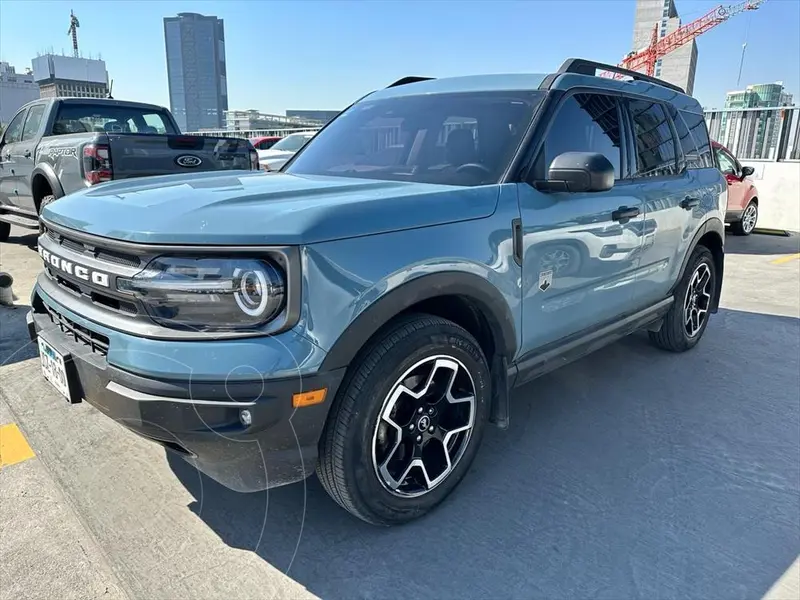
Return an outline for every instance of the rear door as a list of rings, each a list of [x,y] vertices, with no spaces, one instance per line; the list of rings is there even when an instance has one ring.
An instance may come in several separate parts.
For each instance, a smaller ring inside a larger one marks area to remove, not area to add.
[[[20,141],[14,144],[13,156],[17,178],[17,205],[27,211],[36,212],[32,191],[32,176],[36,158],[35,154],[43,126],[46,107],[45,103],[31,105],[26,116]]]
[[[610,321],[630,311],[641,240],[636,231],[642,228],[642,203],[628,177],[624,130],[619,101],[616,96],[596,93],[572,93],[563,99],[556,109],[537,155],[528,183],[518,184],[523,237],[522,291],[523,319],[522,353],[527,352]],[[615,167],[615,185],[610,191],[589,193],[545,192],[537,190],[531,183],[538,179],[544,179],[547,167],[558,154],[571,151],[596,152],[605,155]],[[624,219],[618,216],[621,207],[632,215]]]
[[[703,204],[713,200],[704,193],[694,170],[685,168],[675,127],[670,116],[671,108],[666,104],[648,99],[628,98],[627,105],[635,151],[632,160],[635,165],[634,184],[644,201],[644,223],[641,262],[636,285],[636,304],[645,307],[667,297],[679,273],[682,261],[697,231],[704,213]]]

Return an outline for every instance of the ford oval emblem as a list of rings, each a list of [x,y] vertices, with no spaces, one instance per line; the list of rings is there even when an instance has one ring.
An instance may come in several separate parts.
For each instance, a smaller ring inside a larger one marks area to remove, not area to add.
[[[188,168],[196,168],[202,164],[202,159],[197,156],[187,154],[176,157],[175,162],[180,166]]]

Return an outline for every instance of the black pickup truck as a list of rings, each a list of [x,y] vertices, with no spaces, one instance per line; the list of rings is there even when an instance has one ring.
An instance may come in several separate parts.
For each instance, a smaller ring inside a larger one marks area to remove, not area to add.
[[[0,141],[0,242],[8,238],[11,224],[38,229],[38,216],[43,206],[66,194],[110,180],[178,173],[223,170],[254,170],[259,168],[257,152],[248,140],[239,139],[182,135],[171,113],[161,106],[108,99],[56,98],[36,100],[23,106],[9,123]]]

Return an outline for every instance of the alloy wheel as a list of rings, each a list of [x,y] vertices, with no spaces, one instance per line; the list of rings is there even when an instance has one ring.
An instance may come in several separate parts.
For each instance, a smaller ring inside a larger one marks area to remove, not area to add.
[[[412,366],[394,383],[381,408],[372,441],[372,459],[375,472],[384,488],[392,494],[403,497],[419,497],[429,492],[442,483],[458,464],[469,444],[475,422],[476,396],[473,378],[465,366],[457,359],[443,354],[423,359]]]
[[[695,337],[701,330],[708,316],[708,312],[711,303],[712,279],[711,269],[707,263],[703,262],[695,269],[688,285],[684,302],[684,327],[687,335],[691,338]]]
[[[756,205],[751,203],[746,209],[742,217],[742,230],[746,233],[751,233],[755,227],[757,219],[757,209]]]

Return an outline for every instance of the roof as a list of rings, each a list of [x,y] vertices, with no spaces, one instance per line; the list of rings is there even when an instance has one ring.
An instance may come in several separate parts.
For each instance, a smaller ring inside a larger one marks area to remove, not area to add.
[[[527,90],[534,91],[538,89],[546,74],[486,74],[434,79],[405,84],[376,91],[369,95],[369,100],[406,96],[444,93],[505,91],[510,90],[523,91]]]

